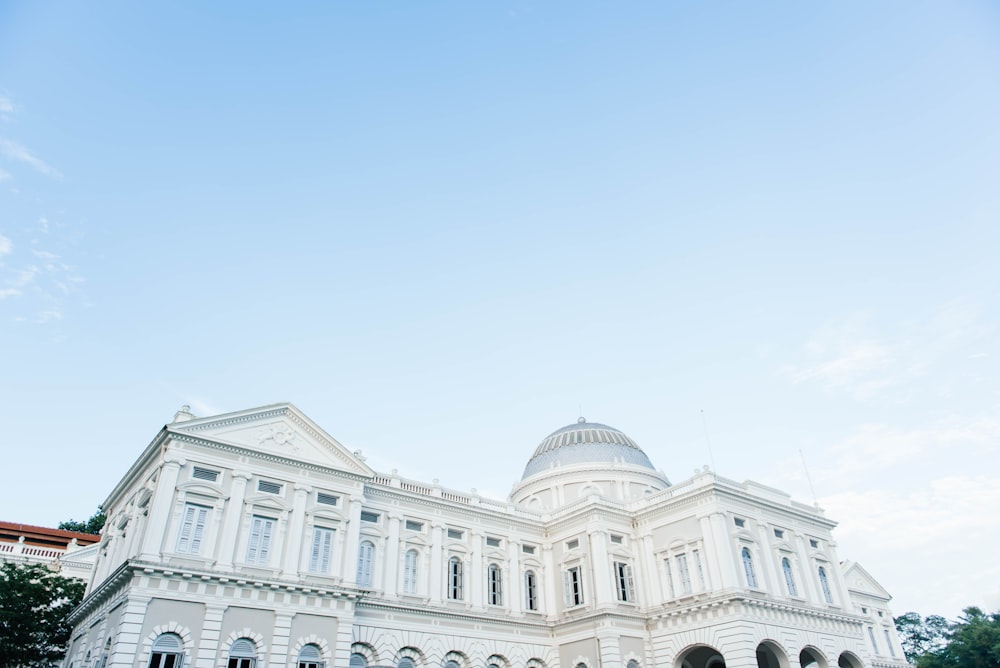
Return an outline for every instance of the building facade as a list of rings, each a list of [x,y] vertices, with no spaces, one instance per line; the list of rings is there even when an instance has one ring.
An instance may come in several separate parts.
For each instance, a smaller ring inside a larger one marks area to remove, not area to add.
[[[888,595],[857,563],[840,561],[831,532],[835,525],[819,510],[765,485],[723,479],[707,469],[673,485],[629,436],[616,429],[581,419],[542,440],[506,503],[377,472],[290,404],[275,405],[200,419],[184,408],[156,435],[102,505],[108,515],[87,597],[73,615],[74,628],[65,668],[306,668],[391,666],[397,668],[899,668],[906,665],[892,623]]]
[[[95,560],[98,550],[98,537],[90,534],[10,522],[0,521],[0,563],[6,562],[22,564],[35,564],[42,565],[64,576],[90,581]]]

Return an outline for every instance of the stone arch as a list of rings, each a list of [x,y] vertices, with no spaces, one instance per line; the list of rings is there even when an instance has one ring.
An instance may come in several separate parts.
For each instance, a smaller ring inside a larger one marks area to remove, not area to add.
[[[806,646],[799,652],[799,659],[801,668],[830,668],[824,654],[820,650],[813,646]]]
[[[591,662],[590,658],[580,655],[572,660],[570,664],[571,668],[591,668]]]
[[[757,668],[790,668],[790,663],[786,652],[780,644],[773,640],[765,639],[759,643],[756,649]]]
[[[849,651],[843,651],[838,658],[838,668],[864,668],[864,664],[857,655]]]
[[[252,631],[249,627],[244,629],[232,632],[228,635],[226,640],[220,643],[219,648],[219,652],[227,652],[232,644],[238,639],[245,638],[253,642],[255,646],[257,657],[263,657],[266,653],[267,649],[264,643],[264,638],[262,634]]]
[[[399,666],[401,661],[408,658],[415,668],[422,668],[427,665],[425,657],[422,651],[415,647],[411,646],[405,646],[397,650],[394,665]]]
[[[486,659],[486,666],[496,666],[499,668],[511,668],[511,663],[505,656],[498,654],[493,654]]]
[[[354,642],[351,646],[351,655],[358,654],[364,657],[367,665],[377,665],[379,662],[378,657],[378,653],[375,647],[368,643],[364,642]]]
[[[307,645],[314,645],[318,647],[324,661],[331,666],[333,657],[326,639],[312,634],[310,636],[304,637],[299,637],[291,647],[292,651],[290,654],[291,657],[298,657],[303,648]]]
[[[528,659],[525,665],[528,668],[547,668],[546,664],[541,658],[533,657]]]
[[[643,664],[642,657],[634,652],[627,652],[622,658],[624,665],[628,668],[642,668]]]
[[[674,662],[674,668],[725,668],[726,664],[723,656],[719,650],[712,646],[703,644],[698,644],[687,647],[680,652]]]
[[[446,653],[442,659],[441,665],[445,668],[471,668],[471,663],[465,654],[456,650],[451,650]]]
[[[145,662],[148,663],[152,648],[154,643],[158,637],[164,634],[172,634],[180,637],[183,646],[182,653],[185,665],[190,663],[192,659],[193,641],[191,630],[175,621],[170,621],[162,625],[156,625],[142,642],[142,657],[145,657]]]

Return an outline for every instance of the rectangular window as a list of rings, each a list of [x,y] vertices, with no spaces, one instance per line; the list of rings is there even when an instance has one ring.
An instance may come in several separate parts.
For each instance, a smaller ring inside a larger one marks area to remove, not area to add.
[[[897,657],[896,656],[894,645],[891,639],[890,632],[888,629],[883,629],[884,633],[884,637],[891,656],[893,658]]]
[[[335,495],[327,493],[321,492],[317,492],[317,503],[325,505],[336,506],[338,505],[339,497]]]
[[[447,531],[447,537],[450,539],[460,540],[464,537],[464,533],[462,530],[449,528]]]
[[[775,537],[780,539],[784,537],[784,531],[780,529],[774,529],[774,535]]]
[[[219,471],[209,469],[197,466],[193,466],[192,478],[197,479],[213,482],[217,482],[219,475]]]
[[[742,528],[745,527],[745,520],[741,518],[734,518],[734,522],[736,527]]]
[[[810,543],[810,547],[815,549],[819,548],[819,543],[818,541],[814,539],[810,539],[809,542]]]
[[[380,517],[379,513],[368,511],[362,511],[360,515],[360,520],[363,522],[378,523]]]
[[[359,545],[356,579],[358,585],[365,587],[371,586],[372,582],[374,551],[374,546],[372,542],[368,540],[364,540]]]
[[[692,552],[696,566],[700,591],[706,591],[707,589],[702,559],[700,550],[693,550]]]
[[[405,529],[410,531],[423,532],[423,523],[417,521],[411,520],[405,520]]]
[[[635,592],[634,583],[631,566],[628,563],[615,561],[613,565],[616,580],[618,600],[622,602],[635,602]]]
[[[490,564],[488,571],[488,598],[489,604],[498,606],[503,605],[502,580],[502,570],[497,564]]]
[[[250,535],[248,545],[246,561],[248,563],[264,564],[268,563],[269,554],[275,519],[258,516],[252,516]]]
[[[622,544],[623,542],[623,536],[616,534],[612,534],[611,533],[610,538],[611,543],[616,544]]]
[[[584,604],[584,599],[582,581],[582,575],[580,567],[576,566],[564,571],[564,596],[566,607],[578,606]]]
[[[579,546],[579,541],[578,539],[574,539],[567,542],[566,543],[566,548],[569,550],[577,549]]]
[[[491,537],[487,537],[486,542],[487,546],[492,547],[500,547],[501,543],[500,538]]]
[[[526,545],[522,545],[522,552],[526,554],[535,554],[535,550],[536,550],[535,546]]]
[[[417,594],[418,563],[418,554],[416,550],[412,549],[405,553],[404,561],[403,594]]]
[[[462,600],[463,596],[463,562],[457,557],[453,557],[449,560],[448,567],[448,598],[452,600]]]
[[[182,516],[182,522],[175,551],[179,553],[200,554],[200,547],[210,508],[193,504],[186,504]]]
[[[876,640],[874,632],[872,627],[868,627],[867,629],[871,645],[872,645],[873,652],[875,655],[879,655],[879,651]]]
[[[273,494],[280,494],[282,489],[282,485],[271,481],[259,480],[258,483],[258,491]]]
[[[692,594],[692,588],[690,575],[686,553],[682,553],[676,557],[680,581],[681,590],[683,594]]]
[[[319,527],[314,527],[312,544],[310,556],[309,571],[316,573],[328,573],[330,566],[330,560],[332,552],[332,545],[334,534],[334,530],[329,528]]]
[[[528,611],[538,611],[537,590],[537,581],[534,571],[528,570],[525,574],[525,606]]]

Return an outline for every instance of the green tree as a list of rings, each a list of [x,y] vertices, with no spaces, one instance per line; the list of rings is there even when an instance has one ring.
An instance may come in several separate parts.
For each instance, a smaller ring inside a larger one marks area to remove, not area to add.
[[[70,519],[69,521],[61,522],[58,526],[59,529],[84,533],[95,534],[99,534],[106,521],[106,515],[99,506],[97,512],[85,522],[81,522]]]
[[[953,624],[947,634],[947,644],[939,650],[930,652],[919,657],[916,663],[919,668],[1000,668],[1000,613],[987,614],[977,607],[970,607],[965,609],[957,622]]]
[[[0,567],[0,666],[14,668],[31,668],[52,666],[64,656],[71,629],[65,616],[82,601],[86,584],[81,580],[63,577],[38,564],[2,563]]]
[[[923,619],[917,612],[909,612],[894,618],[895,627],[900,638],[906,658],[911,663],[915,663],[920,656],[939,650],[946,644],[946,635],[951,624],[943,617],[934,614]]]

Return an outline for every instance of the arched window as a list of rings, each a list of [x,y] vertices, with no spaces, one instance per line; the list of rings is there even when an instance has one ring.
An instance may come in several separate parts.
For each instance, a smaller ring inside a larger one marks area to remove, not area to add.
[[[626,665],[626,668],[640,668],[638,662],[634,659],[630,659]]]
[[[233,642],[229,651],[228,668],[254,668],[256,657],[256,647],[253,641],[247,638],[240,638]]]
[[[826,572],[823,566],[818,567],[818,575],[819,579],[825,602],[828,604],[833,604],[833,599]]]
[[[357,570],[357,584],[360,586],[371,586],[372,582],[374,547],[372,542],[365,540],[360,543],[359,548]]]
[[[463,600],[463,565],[461,560],[458,556],[454,556],[449,559],[448,566],[448,598],[452,600]]]
[[[306,644],[301,649],[298,656],[297,668],[323,668],[322,655],[320,648],[315,644]],[[353,654],[352,656],[352,666],[353,664]]]
[[[745,547],[742,550],[742,560],[748,587],[755,588],[759,585],[758,584],[754,568],[753,561],[749,548]]]
[[[496,563],[491,563],[488,568],[488,596],[489,604],[494,605],[503,605],[502,586],[502,572],[500,567]]]
[[[353,653],[350,658],[349,664],[349,668],[367,668],[368,663],[366,658],[363,654],[357,653]]]
[[[448,660],[443,664],[443,668],[461,668],[459,663],[457,661],[453,660]]]
[[[537,579],[534,571],[528,570],[525,574],[525,606],[528,611],[538,611],[537,585]]]
[[[417,594],[418,563],[418,553],[414,548],[406,552],[404,557],[403,590],[403,594]]]
[[[415,664],[412,658],[408,657],[402,657],[399,661],[396,668],[415,668]]]
[[[149,668],[180,668],[183,649],[183,641],[179,635],[172,633],[164,633],[157,637],[152,646]]]
[[[797,596],[797,589],[791,564],[789,559],[786,556],[781,562],[787,589],[790,596]]]

